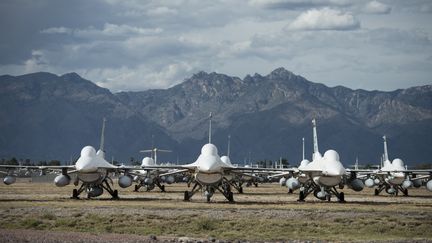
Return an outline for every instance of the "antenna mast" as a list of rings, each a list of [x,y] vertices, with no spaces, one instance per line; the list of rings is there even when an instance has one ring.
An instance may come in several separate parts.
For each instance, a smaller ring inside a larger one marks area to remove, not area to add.
[[[212,114],[210,111],[209,120],[209,145],[211,142],[212,128]]]

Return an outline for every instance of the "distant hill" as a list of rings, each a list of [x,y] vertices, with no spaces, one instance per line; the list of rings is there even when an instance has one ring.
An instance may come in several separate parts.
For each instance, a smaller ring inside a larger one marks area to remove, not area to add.
[[[432,161],[428,152],[432,143],[432,85],[424,86],[389,92],[358,90],[353,90],[340,86],[332,88],[309,81],[282,68],[278,68],[266,76],[257,74],[240,79],[222,74],[199,72],[178,85],[164,90],[150,90],[139,92],[124,92],[113,94],[108,90],[99,87],[73,73],[59,76],[47,73],[37,73],[14,77],[0,76],[0,97],[1,111],[0,130],[3,135],[0,139],[0,157],[12,156],[68,159],[71,155],[78,156],[81,146],[89,144],[98,146],[102,116],[108,118],[106,148],[108,153],[126,162],[132,157],[141,157],[137,150],[150,147],[153,133],[155,144],[160,147],[174,149],[175,153],[158,156],[163,160],[190,162],[196,158],[202,145],[207,139],[207,118],[210,111],[214,113],[214,143],[219,147],[219,154],[226,154],[227,136],[231,134],[232,141],[231,156],[234,161],[241,164],[251,156],[252,160],[287,158],[291,164],[297,164],[301,157],[301,138],[305,136],[307,158],[312,154],[312,142],[311,119],[315,117],[318,121],[319,144],[321,152],[331,148],[338,151],[345,165],[352,164],[358,156],[360,163],[378,163],[382,150],[382,134],[388,136],[390,158],[400,157],[410,165]]]
[[[0,129],[1,133],[0,144],[0,158],[14,156],[20,158],[69,160],[78,158],[82,147],[88,145],[99,147],[100,136],[103,116],[107,118],[106,139],[105,147],[110,160],[113,155],[115,160],[129,161],[131,156],[137,158],[139,150],[151,147],[151,134],[155,134],[161,144],[177,149],[177,143],[167,136],[163,130],[156,124],[127,106],[108,90],[100,87],[74,73],[58,76],[48,73],[35,73],[16,77],[8,76],[0,76],[0,102],[2,109],[0,109]]]

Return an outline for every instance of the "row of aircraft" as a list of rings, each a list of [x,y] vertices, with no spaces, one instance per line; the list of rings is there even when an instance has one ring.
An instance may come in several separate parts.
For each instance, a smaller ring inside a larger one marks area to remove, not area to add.
[[[316,119],[312,119],[313,131],[313,148],[312,161],[305,159],[303,138],[303,158],[298,167],[286,168],[267,168],[234,166],[230,161],[229,153],[225,156],[220,157],[216,146],[212,144],[211,137],[212,114],[209,116],[209,142],[202,147],[200,154],[195,162],[183,165],[157,165],[157,152],[171,152],[167,150],[159,149],[144,150],[139,152],[151,152],[153,158],[145,157],[142,162],[141,166],[116,166],[106,161],[104,149],[104,135],[106,119],[103,119],[100,148],[97,152],[93,146],[85,146],[82,150],[79,158],[74,165],[54,166],[22,166],[4,165],[0,166],[7,171],[3,181],[7,185],[13,184],[16,180],[17,170],[37,170],[42,172],[51,171],[58,174],[54,180],[54,184],[59,187],[64,187],[72,182],[76,187],[72,192],[72,198],[77,199],[85,191],[88,198],[98,197],[105,191],[109,193],[113,199],[119,199],[118,191],[113,188],[113,180],[112,175],[118,175],[118,185],[122,188],[130,187],[135,182],[135,192],[144,186],[148,192],[157,186],[161,191],[165,191],[165,184],[171,184],[177,181],[182,181],[187,183],[190,190],[184,192],[184,200],[189,201],[198,191],[203,191],[207,201],[210,201],[214,193],[218,191],[230,202],[234,202],[232,188],[236,189],[239,193],[243,193],[243,184],[260,182],[279,178],[279,183],[287,187],[290,194],[299,189],[299,196],[298,201],[303,202],[311,193],[318,199],[330,201],[333,196],[340,202],[345,202],[344,193],[337,191],[345,186],[355,191],[361,191],[365,187],[375,188],[375,196],[384,191],[392,195],[396,195],[400,192],[407,196],[409,188],[426,185],[427,190],[432,191],[432,170],[408,170],[401,159],[389,160],[386,137],[384,135],[384,159],[382,168],[374,170],[368,169],[347,169],[342,165],[338,153],[331,149],[326,151],[323,156],[319,151]]]

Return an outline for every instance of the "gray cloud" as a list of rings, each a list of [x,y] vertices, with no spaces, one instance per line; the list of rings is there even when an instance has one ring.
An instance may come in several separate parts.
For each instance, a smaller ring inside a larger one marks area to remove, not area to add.
[[[249,3],[253,6],[271,9],[290,9],[294,10],[320,7],[329,6],[347,6],[351,5],[351,1],[347,0],[250,0]]]
[[[364,10],[366,13],[377,14],[389,14],[391,11],[391,7],[387,5],[377,1],[372,1],[370,2],[369,2],[365,5]]]
[[[4,34],[0,40],[0,74],[19,74],[38,71],[47,71],[59,74],[73,71],[112,90],[139,90],[171,87],[199,70],[221,72],[241,77],[254,72],[265,74],[277,67],[283,66],[316,82],[323,82],[328,85],[343,85],[356,88],[375,89],[392,89],[411,86],[430,82],[432,63],[430,56],[432,28],[428,24],[432,19],[430,15],[422,11],[429,2],[422,0],[409,2],[380,0],[381,4],[391,8],[391,14],[367,14],[364,7],[371,1],[321,0],[298,1],[294,0],[210,1],[187,0],[169,1],[145,1],[123,0],[78,1],[72,3],[68,1],[6,1],[0,2],[0,28]]]
[[[312,9],[302,13],[289,25],[288,24],[288,29],[297,30],[352,30],[360,28],[360,23],[352,14],[338,10],[327,8],[323,8],[321,9]]]

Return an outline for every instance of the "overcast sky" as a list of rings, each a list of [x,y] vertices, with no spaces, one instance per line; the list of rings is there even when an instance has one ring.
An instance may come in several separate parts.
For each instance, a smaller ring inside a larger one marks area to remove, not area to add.
[[[179,83],[198,71],[217,72],[242,78],[248,74],[258,73],[265,75],[279,67],[283,67],[314,82],[320,82],[330,86],[342,85],[353,88],[388,90],[432,83],[432,0],[362,1],[358,0],[265,0],[233,1],[229,0],[195,1],[178,0],[162,1],[116,0],[83,1],[39,0],[1,0],[0,5],[0,74],[19,75],[32,72],[47,71],[59,74],[76,72],[85,78],[113,91],[128,90],[144,90],[152,88],[167,88]]]

